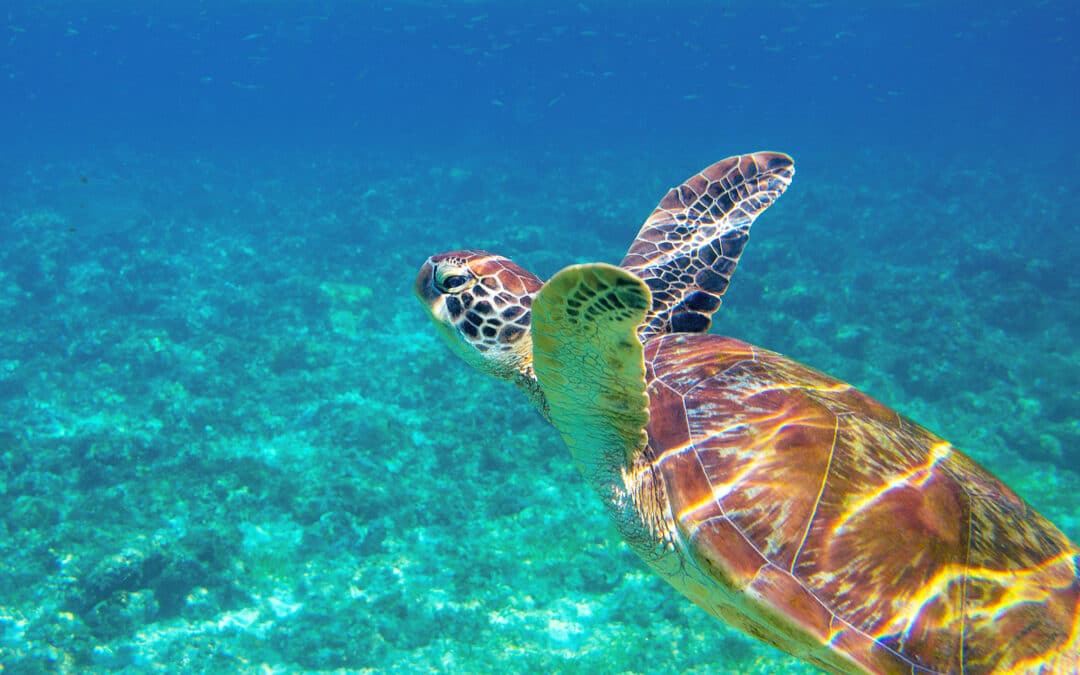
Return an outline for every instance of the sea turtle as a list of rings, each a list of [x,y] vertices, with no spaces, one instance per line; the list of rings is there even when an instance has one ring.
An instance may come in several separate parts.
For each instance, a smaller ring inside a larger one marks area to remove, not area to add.
[[[793,177],[793,161],[784,154],[764,152],[723,159],[669,192],[645,223],[619,267],[598,263],[566,267],[546,283],[505,258],[474,249],[435,255],[422,264],[415,291],[453,349],[475,368],[519,384],[562,435],[583,475],[605,504],[623,537],[653,570],[709,613],[762,641],[833,673],[1076,673],[1080,668],[1080,553],[1071,541],[994,476],[941,438],[846,384],[780,355],[728,337],[706,333],[757,216],[780,196]]]

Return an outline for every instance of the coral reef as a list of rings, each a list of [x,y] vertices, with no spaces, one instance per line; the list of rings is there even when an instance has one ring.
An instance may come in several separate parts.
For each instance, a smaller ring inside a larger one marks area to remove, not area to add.
[[[416,267],[431,253],[464,246],[497,249],[547,277],[566,263],[618,259],[663,190],[722,153],[693,162],[605,156],[518,158],[420,156],[404,160],[304,158],[273,163],[113,155],[27,167],[34,181],[11,181],[0,207],[0,378],[0,661],[6,672],[208,670],[255,673],[306,670],[508,672],[810,672],[804,667],[714,622],[647,573],[618,538],[573,468],[562,443],[514,390],[466,369],[442,346],[410,294]],[[900,180],[921,158],[898,158],[889,175],[874,174],[870,157],[842,162],[845,174],[801,173],[789,193],[759,223],[714,328],[797,358],[851,381],[945,436],[1000,475],[1074,538],[1080,537],[1080,339],[1080,281],[1074,269],[1076,197],[1044,177],[969,157],[936,164],[943,186]],[[1010,198],[1021,192],[1032,202],[1073,201],[1034,218]]]

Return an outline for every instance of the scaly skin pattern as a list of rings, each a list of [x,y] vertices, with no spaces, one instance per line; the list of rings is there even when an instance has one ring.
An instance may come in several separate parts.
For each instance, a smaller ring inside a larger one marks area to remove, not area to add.
[[[671,542],[684,560],[681,566],[656,557],[656,543],[636,542],[643,558],[703,608],[747,633],[834,673],[1076,673],[1080,668],[1080,554],[1070,541],[994,476],[943,440],[848,385],[774,353],[720,335],[663,335],[644,344],[649,403],[648,441],[630,489],[642,505],[665,505],[667,526],[653,526],[658,543]],[[658,523],[657,514],[645,510],[642,523]]]
[[[668,192],[644,223],[620,265],[644,281],[652,293],[652,311],[638,331],[644,340],[663,333],[706,331],[742,255],[755,219],[779,198],[788,187],[794,174],[794,160],[781,152],[756,152],[727,158],[711,165]]]
[[[523,389],[541,413],[547,418],[547,405],[540,391],[532,369],[532,342],[530,331],[532,298],[543,284],[538,277],[503,257],[479,250],[460,250],[432,256],[423,264],[414,283],[414,292],[453,351],[469,364],[482,371],[513,382]]]

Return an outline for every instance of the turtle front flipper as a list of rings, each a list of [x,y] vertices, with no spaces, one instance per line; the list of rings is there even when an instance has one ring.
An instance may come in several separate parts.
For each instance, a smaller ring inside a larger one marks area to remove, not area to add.
[[[635,333],[650,305],[649,291],[641,280],[613,265],[596,263],[568,267],[559,272],[542,287],[532,304],[533,365],[536,375],[549,406],[551,420],[566,442],[579,466],[587,476],[594,475],[600,466],[623,465],[646,445],[645,427],[649,418],[642,345]],[[610,453],[622,453],[614,463]]]
[[[708,167],[679,186],[670,190],[644,224],[620,265],[645,281],[652,293],[652,310],[640,329],[642,339],[665,333],[707,331],[748,239],[750,228],[757,216],[772,204],[788,187],[794,172],[793,160],[784,153],[761,152],[727,158]]]

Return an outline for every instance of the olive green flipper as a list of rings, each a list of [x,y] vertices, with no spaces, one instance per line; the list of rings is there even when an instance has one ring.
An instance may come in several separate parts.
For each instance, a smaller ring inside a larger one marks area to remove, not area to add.
[[[580,469],[591,478],[604,469],[629,466],[631,459],[646,445],[645,428],[649,418],[642,345],[637,336],[637,330],[651,305],[650,291],[641,280],[623,269],[610,265],[598,263],[567,267],[542,286],[532,305],[532,328],[534,369],[550,408],[551,420],[563,437]]]

